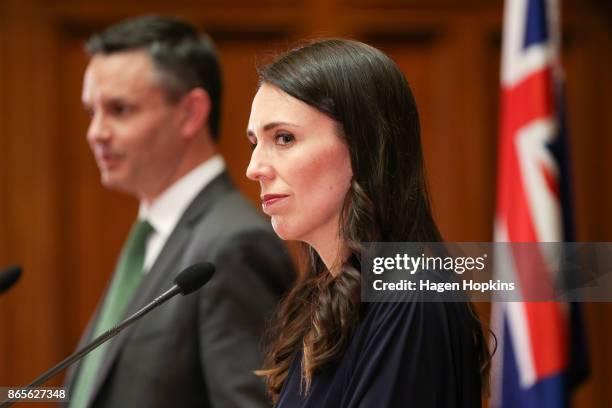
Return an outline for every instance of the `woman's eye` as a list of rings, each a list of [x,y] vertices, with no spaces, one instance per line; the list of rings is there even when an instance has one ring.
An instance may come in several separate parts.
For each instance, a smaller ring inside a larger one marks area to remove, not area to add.
[[[290,144],[293,140],[294,142],[295,138],[292,134],[286,133],[281,133],[276,136],[276,140],[277,144],[281,145],[285,145]]]

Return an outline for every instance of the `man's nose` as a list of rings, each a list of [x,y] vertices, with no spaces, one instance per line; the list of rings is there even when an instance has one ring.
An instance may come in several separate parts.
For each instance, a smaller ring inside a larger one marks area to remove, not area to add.
[[[90,123],[87,132],[87,138],[89,142],[103,142],[109,140],[111,135],[111,131],[109,126],[105,119],[103,114],[99,113],[94,113],[91,117]]]

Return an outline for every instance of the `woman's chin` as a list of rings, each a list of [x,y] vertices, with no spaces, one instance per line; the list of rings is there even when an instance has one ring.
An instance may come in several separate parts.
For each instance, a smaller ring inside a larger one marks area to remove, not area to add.
[[[272,227],[277,235],[283,240],[297,240],[297,239],[291,228],[290,229],[287,223],[283,221],[280,217],[272,216],[271,221]]]

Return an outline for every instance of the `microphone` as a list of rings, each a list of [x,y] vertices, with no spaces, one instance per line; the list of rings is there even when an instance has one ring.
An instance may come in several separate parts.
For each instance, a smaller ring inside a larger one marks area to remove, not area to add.
[[[204,262],[191,265],[178,274],[172,287],[135,313],[114,327],[99,336],[87,345],[78,350],[22,388],[29,389],[42,384],[61,371],[80,359],[93,350],[116,335],[126,327],[133,323],[152,310],[178,294],[187,295],[196,291],[208,282],[213,275],[215,268],[213,264]],[[0,404],[0,408],[8,407],[18,401],[7,399]]]
[[[0,272],[0,294],[6,291],[12,287],[19,279],[22,271],[21,267],[17,265],[13,265],[5,269]]]

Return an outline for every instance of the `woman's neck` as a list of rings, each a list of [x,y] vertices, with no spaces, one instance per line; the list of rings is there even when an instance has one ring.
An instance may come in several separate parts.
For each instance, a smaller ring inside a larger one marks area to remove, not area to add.
[[[333,240],[329,240],[315,244],[310,243],[321,259],[327,268],[334,277],[341,273],[342,267],[349,254],[349,250],[341,239],[338,237]]]

